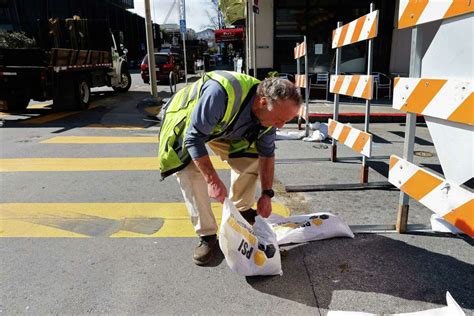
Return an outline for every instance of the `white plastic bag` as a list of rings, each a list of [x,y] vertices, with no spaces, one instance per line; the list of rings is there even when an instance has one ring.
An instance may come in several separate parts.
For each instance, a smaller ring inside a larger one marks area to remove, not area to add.
[[[447,303],[447,307],[445,307],[416,312],[403,313],[397,314],[377,314],[361,312],[337,311],[328,311],[328,316],[377,316],[381,315],[390,316],[466,316],[462,309],[452,297],[448,291],[446,294]]]
[[[243,276],[266,275],[282,275],[280,252],[276,237],[268,223],[258,215],[255,219],[255,223],[252,227],[241,215],[235,207],[232,201],[226,198],[223,207],[222,220],[219,235],[219,244],[228,265],[233,271]]]
[[[346,223],[339,217],[330,213],[314,213],[314,214],[290,216],[291,217],[283,217],[273,213],[267,220],[277,237],[278,244],[299,243],[336,237],[347,237],[354,238],[354,234]]]

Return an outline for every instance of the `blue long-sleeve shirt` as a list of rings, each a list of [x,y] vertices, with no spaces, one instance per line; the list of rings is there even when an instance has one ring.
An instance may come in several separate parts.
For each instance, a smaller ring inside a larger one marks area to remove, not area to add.
[[[191,122],[186,134],[184,144],[193,160],[209,154],[208,153],[205,144],[209,139],[209,135],[224,116],[226,110],[227,100],[227,95],[225,89],[217,82],[213,80],[207,80],[204,84],[202,88],[200,97],[191,115]],[[261,126],[258,120],[253,114],[251,110],[255,95],[248,99],[248,102],[242,105],[243,108],[235,123],[222,134],[218,139],[223,139],[234,140],[246,138],[251,140],[255,139],[256,133],[262,133],[266,128]],[[274,127],[272,130],[258,138],[256,143],[258,155],[266,157],[274,157],[276,130]]]

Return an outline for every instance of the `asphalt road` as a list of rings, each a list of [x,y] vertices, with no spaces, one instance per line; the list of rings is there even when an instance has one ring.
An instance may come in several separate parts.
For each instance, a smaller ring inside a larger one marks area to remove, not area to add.
[[[138,75],[133,74],[131,92],[116,95],[111,89],[95,89],[90,110],[80,112],[65,112],[49,107],[50,102],[33,102],[24,113],[2,114],[1,142],[0,249],[0,312],[6,315],[29,314],[160,314],[211,315],[248,314],[319,315],[331,310],[352,310],[379,313],[408,312],[446,306],[445,295],[447,289],[469,315],[474,309],[474,289],[472,280],[474,257],[471,241],[460,238],[423,235],[360,234],[354,239],[335,239],[288,247],[282,260],[284,275],[280,277],[241,278],[230,270],[220,254],[209,267],[196,267],[190,259],[196,242],[177,183],[173,177],[160,182],[157,160],[158,128],[153,120],[137,110],[136,104],[148,96],[149,86],[142,83]],[[309,194],[284,194],[282,187],[289,184],[349,182],[358,178],[358,165],[352,162],[330,166],[325,163],[296,163],[277,165],[275,211],[281,214],[326,211],[341,215],[348,224],[394,224],[398,190]],[[403,145],[403,127],[399,124],[374,124],[373,128],[379,136],[374,148],[380,156],[400,152]],[[284,159],[328,157],[329,148],[323,144],[283,141],[277,144],[277,158]],[[431,212],[418,203],[412,203],[410,223],[428,224]],[[416,149],[433,153],[434,149],[426,128],[420,125]],[[373,163],[370,180],[383,180],[387,161],[382,159]],[[437,161],[435,156],[419,158],[417,162],[436,168]],[[228,185],[230,177],[226,164],[219,164],[219,173]],[[170,96],[168,85],[158,85],[159,94],[163,99]],[[220,216],[219,204],[214,204],[215,215]],[[350,151],[341,150],[340,155],[351,155]]]

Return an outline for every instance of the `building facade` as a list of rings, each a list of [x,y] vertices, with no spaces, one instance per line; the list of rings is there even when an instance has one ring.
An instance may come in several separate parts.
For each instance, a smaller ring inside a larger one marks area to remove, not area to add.
[[[293,49],[298,43],[303,41],[303,36],[307,37],[308,64],[310,73],[327,72],[334,72],[335,62],[335,50],[331,48],[333,30],[337,28],[337,22],[341,21],[344,25],[370,12],[371,1],[379,12],[378,36],[374,39],[373,60],[373,71],[380,72],[390,75],[408,74],[411,30],[397,30],[398,10],[398,1],[392,0],[267,0],[259,2],[259,13],[256,17],[256,45],[257,51],[256,58],[258,77],[265,77],[268,72],[274,70],[284,73],[296,73],[296,63],[293,57]],[[341,71],[349,73],[365,73],[367,65],[367,40],[359,43],[342,47]],[[253,49],[252,40],[247,45],[248,49],[246,54],[251,70],[254,64],[251,59]],[[426,26],[425,34],[432,35],[436,32],[436,26]],[[252,30],[252,20],[251,15],[246,29]],[[242,0],[242,15],[244,18],[244,4]],[[251,32],[247,31],[247,36],[252,37]],[[248,12],[252,12],[249,4]]]

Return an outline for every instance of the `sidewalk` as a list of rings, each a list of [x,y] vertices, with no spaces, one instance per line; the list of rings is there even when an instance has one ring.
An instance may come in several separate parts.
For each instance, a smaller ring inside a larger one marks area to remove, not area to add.
[[[393,229],[376,233],[356,233],[355,239],[341,238],[331,239],[287,247],[288,255],[282,259],[284,274],[282,278],[249,280],[250,285],[262,292],[317,308],[322,316],[329,310],[363,311],[373,313],[403,313],[419,311],[446,306],[446,291],[449,291],[467,315],[474,315],[474,261],[473,240],[468,237],[462,238],[450,235],[416,231],[405,234],[396,233]],[[311,143],[295,140],[279,140],[276,144],[275,190],[277,194],[276,201],[286,204],[293,215],[306,213],[327,212],[338,215],[351,227],[392,226],[396,224],[399,189],[319,192],[301,192],[287,193],[284,187],[292,185],[313,185],[359,183],[361,160],[349,159],[333,163],[329,161],[331,147],[329,142]],[[373,147],[373,158],[369,162],[369,182],[387,181],[388,169],[388,156],[392,154],[400,155],[403,151],[404,125],[395,123],[371,124],[371,132],[375,135]],[[415,163],[440,173],[439,162],[428,129],[424,126],[417,126],[415,150],[433,153],[432,157],[414,156]],[[430,218],[433,212],[411,198],[408,224],[430,227]],[[341,144],[338,148],[338,157],[352,158],[361,156]],[[311,111],[326,114],[331,109],[327,104],[312,103]],[[341,108],[355,113],[363,111],[364,105],[344,104]],[[377,113],[394,113],[393,109],[385,105],[375,105]],[[288,131],[296,131],[296,124],[288,124],[283,128]],[[355,124],[360,129],[363,124]]]

